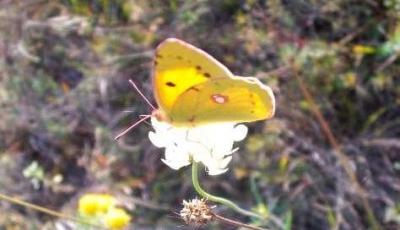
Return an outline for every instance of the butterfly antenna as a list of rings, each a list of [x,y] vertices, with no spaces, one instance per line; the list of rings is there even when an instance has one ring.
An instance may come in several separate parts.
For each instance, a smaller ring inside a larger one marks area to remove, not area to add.
[[[124,135],[136,126],[142,122],[146,120],[152,116],[153,115],[146,115],[144,116],[139,120],[126,129],[115,137],[114,139],[116,140],[120,138],[120,137]]]
[[[144,95],[141,91],[133,81],[133,80],[130,79],[129,82],[134,88],[137,92],[145,101],[153,110],[157,110]]]

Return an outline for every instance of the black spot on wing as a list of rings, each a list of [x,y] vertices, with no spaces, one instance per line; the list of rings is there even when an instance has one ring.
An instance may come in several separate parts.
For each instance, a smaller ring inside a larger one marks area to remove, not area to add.
[[[191,123],[193,123],[194,122],[196,118],[195,115],[194,115],[187,120]]]
[[[205,76],[203,77],[209,78],[212,76],[210,74],[206,72],[207,73],[202,74]]]
[[[198,65],[196,65],[196,68],[199,72],[202,68],[202,67]]]
[[[169,87],[174,87],[177,85],[175,83],[171,82],[166,82],[166,85]]]
[[[250,98],[250,102],[252,106],[255,106],[256,104],[254,100],[253,101],[254,97],[252,93],[250,93],[249,96]]]

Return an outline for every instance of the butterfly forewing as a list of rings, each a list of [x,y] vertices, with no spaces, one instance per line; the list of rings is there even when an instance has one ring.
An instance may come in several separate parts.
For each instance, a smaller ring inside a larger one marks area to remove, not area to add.
[[[155,97],[160,109],[164,111],[167,115],[170,115],[171,110],[176,101],[177,98],[189,88],[216,78],[228,78],[232,77],[232,73],[224,66],[207,53],[189,44],[177,39],[171,38],[161,43],[156,50],[155,61],[155,70],[153,74],[153,80]]]

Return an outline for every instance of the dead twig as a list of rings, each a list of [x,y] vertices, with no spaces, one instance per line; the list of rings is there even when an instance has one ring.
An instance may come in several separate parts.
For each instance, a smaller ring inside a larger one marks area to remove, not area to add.
[[[234,220],[224,217],[214,213],[212,213],[214,220],[227,224],[232,225],[238,227],[240,227],[253,230],[267,230],[269,229],[254,226],[250,225]]]

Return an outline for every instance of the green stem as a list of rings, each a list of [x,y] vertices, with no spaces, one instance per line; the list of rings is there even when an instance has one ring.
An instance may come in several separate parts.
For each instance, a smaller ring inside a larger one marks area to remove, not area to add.
[[[226,206],[243,215],[260,219],[265,219],[265,218],[255,213],[241,208],[237,205],[231,201],[227,199],[213,195],[212,195],[208,193],[202,189],[199,183],[198,172],[198,163],[192,161],[192,182],[195,189],[199,195],[211,201],[222,204]]]

